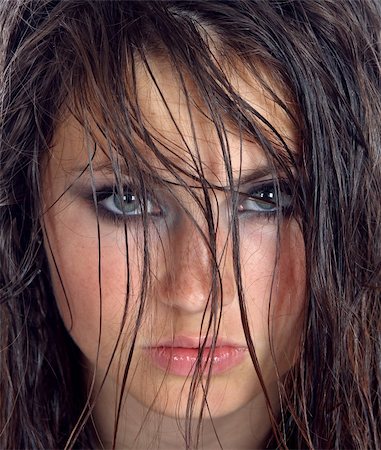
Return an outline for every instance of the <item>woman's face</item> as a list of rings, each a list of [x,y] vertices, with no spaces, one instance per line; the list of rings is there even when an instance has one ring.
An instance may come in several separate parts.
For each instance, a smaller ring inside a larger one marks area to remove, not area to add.
[[[185,188],[171,183],[172,194],[161,186],[146,198],[148,217],[149,282],[127,382],[127,392],[135,402],[169,416],[184,416],[199,343],[207,335],[210,313],[221,317],[217,341],[211,369],[211,382],[208,395],[208,407],[214,418],[228,415],[261,397],[262,390],[248,351],[242,324],[234,272],[230,228],[231,195],[227,189],[210,189],[211,207],[215,221],[217,258],[220,266],[221,284],[218,288],[218,307],[211,305],[212,272],[210,251],[200,232],[208,233],[208,224],[195,200]],[[87,167],[94,148],[77,121],[71,116],[58,128],[43,182],[46,212],[44,216],[45,240],[55,295],[64,323],[83,354],[91,377],[96,366],[96,385],[100,385],[116,347],[104,388],[112,399],[117,398],[139,314],[144,258],[144,235],[141,210],[134,194],[129,174],[122,175],[124,197],[115,192],[116,181],[107,152],[98,150],[92,160],[91,168]],[[294,218],[285,216],[278,229],[275,206],[241,194],[238,208],[242,283],[251,335],[265,383],[272,399],[277,397],[275,358],[280,376],[289,369],[296,357],[302,319],[305,279],[303,237]],[[174,164],[195,174],[196,166],[190,155],[199,153],[205,178],[213,185],[221,187],[229,185],[220,142],[211,122],[201,109],[191,106],[192,125],[186,100],[176,79],[167,64],[152,61],[152,67],[173,118],[171,118],[156,88],[141,67],[138,79],[139,102],[147,128],[160,140],[159,149]],[[263,151],[257,144],[244,139],[241,144],[237,131],[227,125],[227,138],[234,180],[240,176],[251,181],[240,186],[240,191],[269,199],[275,194],[271,184],[271,173]],[[231,81],[241,95],[279,130],[291,147],[295,144],[295,133],[286,115],[268,98],[255,82],[243,74],[232,77]],[[136,137],[143,156],[149,161],[151,169],[169,182],[176,180]],[[200,184],[178,171],[180,177],[205,206]],[[94,129],[99,148],[108,146],[105,137]],[[202,362],[206,363],[210,341],[206,340]],[[196,412],[202,398],[201,387],[196,395]],[[282,195],[284,204],[289,200],[286,191]],[[270,351],[270,333],[273,345]],[[213,335],[213,325],[208,336]],[[126,309],[127,290],[129,301]]]

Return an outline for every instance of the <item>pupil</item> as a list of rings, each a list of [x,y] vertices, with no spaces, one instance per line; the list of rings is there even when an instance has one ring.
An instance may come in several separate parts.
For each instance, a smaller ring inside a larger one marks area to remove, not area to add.
[[[120,195],[116,193],[114,195],[114,203],[117,208],[122,211],[126,213],[133,212],[136,208],[136,197],[133,193],[129,192],[128,192],[121,195]]]
[[[274,199],[274,192],[273,192],[269,190],[265,190],[267,191],[263,191],[260,193],[260,197],[264,199],[269,201],[273,201]]]
[[[266,189],[259,192],[257,198],[262,199],[263,199],[263,202],[261,202],[261,208],[264,209],[270,210],[274,209],[275,201],[274,203],[275,195],[274,191],[270,188]]]

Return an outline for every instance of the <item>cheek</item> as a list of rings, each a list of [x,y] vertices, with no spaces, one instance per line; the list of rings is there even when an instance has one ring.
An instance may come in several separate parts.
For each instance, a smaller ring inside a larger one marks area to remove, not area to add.
[[[66,326],[74,340],[89,360],[95,361],[98,349],[99,338],[101,334],[101,358],[107,363],[107,355],[110,355],[118,337],[126,304],[127,288],[127,260],[124,234],[108,226],[101,227],[101,237],[99,245],[93,218],[83,213],[78,220],[78,214],[71,214],[69,206],[65,211],[65,215],[60,221],[52,214],[47,216],[45,222],[47,236],[51,245],[51,252],[47,250],[54,292],[61,315]],[[139,278],[137,274],[139,270],[135,255],[136,251],[136,244],[128,246],[134,250],[130,252],[129,259],[130,277],[130,298],[140,289],[134,284]],[[134,316],[134,305],[130,303],[129,317]]]
[[[278,237],[276,226],[269,224],[246,233],[242,245],[242,272],[244,289],[251,332],[259,360],[266,361],[270,353],[269,343],[271,340],[278,370],[282,373],[289,369],[298,354],[298,344],[303,324],[303,315],[305,300],[305,253],[302,235],[296,221],[290,220],[281,225]]]

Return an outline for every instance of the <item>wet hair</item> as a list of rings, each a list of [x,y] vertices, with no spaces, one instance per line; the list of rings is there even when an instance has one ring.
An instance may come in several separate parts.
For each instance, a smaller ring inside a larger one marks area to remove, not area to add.
[[[217,333],[221,309],[221,279],[216,254],[216,225],[211,206],[211,186],[201,170],[197,153],[193,163],[176,164],[161,150],[166,144],[150,131],[139,104],[136,75],[139,64],[157,84],[151,65],[152,57],[161,58],[170,64],[190,106],[201,109],[218,133],[230,191],[236,193],[226,137],[227,122],[244,138],[260,144],[274,172],[274,179],[286,178],[292,192],[294,214],[303,234],[306,263],[305,315],[298,359],[284,378],[279,379],[280,413],[274,412],[267,400],[273,431],[267,447],[320,448],[381,448],[381,305],[380,301],[381,243],[381,4],[376,0],[161,1],[84,1],[13,0],[1,3],[0,140],[0,443],[2,448],[100,447],[91,415],[93,405],[84,379],[80,353],[63,324],[54,299],[43,235],[42,179],[46,160],[50,154],[56,129],[67,113],[73,114],[86,130],[93,145],[88,163],[98,150],[106,153],[114,165],[116,180],[120,180],[119,157],[127,167],[144,202],[144,193],[158,184],[170,190],[136,143],[137,136],[180,185],[196,198],[209,227],[205,236],[211,256],[212,275],[209,313],[204,317],[213,336]],[[287,115],[297,130],[297,155],[291,151],[280,131],[237,93],[226,74],[241,65]],[[232,212],[233,261],[242,322],[252,360],[265,390],[249,328],[241,279],[237,211]],[[150,260],[147,214],[143,214],[144,231],[141,308],[133,334],[137,336],[149,288]],[[192,428],[193,401],[201,379],[196,370],[189,394],[187,414],[187,430]],[[108,146],[98,143],[90,122],[103,134]],[[186,449],[197,446],[189,431],[184,436]],[[201,197],[184,180],[186,176],[200,187]],[[128,297],[124,313],[128,316]],[[193,85],[197,98],[188,87]]]

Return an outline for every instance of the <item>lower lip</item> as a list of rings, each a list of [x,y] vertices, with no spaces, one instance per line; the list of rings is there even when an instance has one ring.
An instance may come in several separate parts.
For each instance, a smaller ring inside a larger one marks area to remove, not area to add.
[[[173,375],[184,376],[190,376],[194,373],[197,366],[199,349],[198,348],[178,347],[153,347],[148,350],[151,359],[154,365],[166,372]],[[227,371],[240,364],[245,358],[247,349],[243,347],[221,346],[215,348],[213,354],[210,348],[205,348],[199,365],[201,370],[208,376],[210,366],[212,374],[219,374]]]

